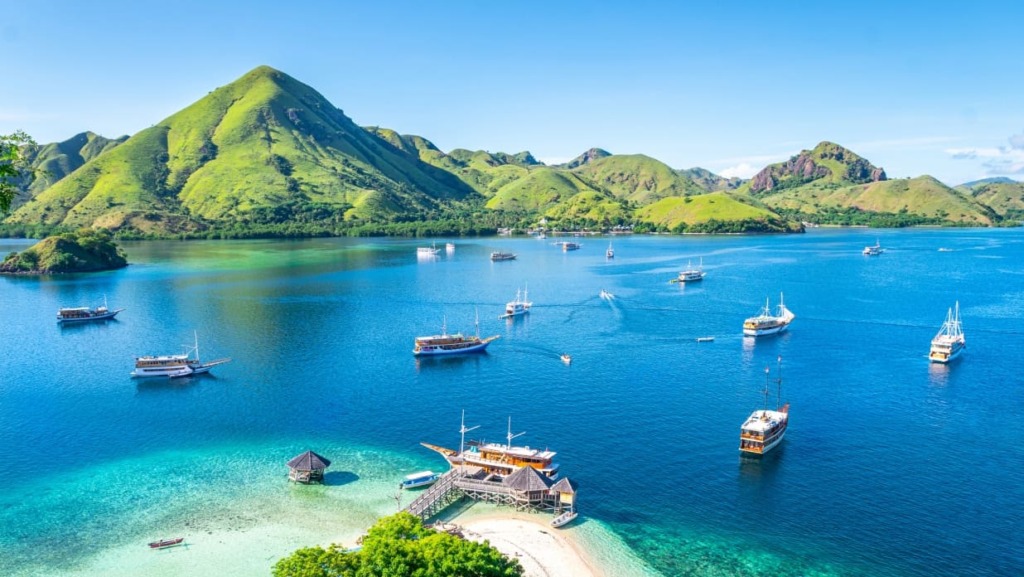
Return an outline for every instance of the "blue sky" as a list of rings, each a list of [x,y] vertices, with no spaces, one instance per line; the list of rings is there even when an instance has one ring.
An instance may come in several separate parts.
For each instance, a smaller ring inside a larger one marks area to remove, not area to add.
[[[113,138],[146,128],[260,64],[270,65],[315,88],[359,124],[383,126],[428,138],[442,149],[464,148],[511,152],[528,150],[541,160],[560,163],[595,145],[615,153],[644,153],[677,168],[704,167],[719,173],[749,177],[760,168],[825,140],[838,142],[885,168],[891,178],[930,174],[950,184],[1001,174],[1024,180],[1024,4],[1017,2],[919,3],[872,2],[710,3],[654,2],[375,2],[128,2],[96,0],[4,3],[0,27],[4,79],[0,84],[0,134],[23,128],[39,142],[60,141],[87,129]]]

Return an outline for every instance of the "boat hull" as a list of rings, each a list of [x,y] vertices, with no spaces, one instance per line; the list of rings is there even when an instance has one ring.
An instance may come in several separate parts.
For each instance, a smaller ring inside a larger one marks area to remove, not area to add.
[[[764,328],[750,328],[744,327],[743,332],[743,336],[754,336],[752,337],[765,336],[775,334],[785,331],[788,327],[788,323],[780,326],[776,326]]]
[[[962,353],[967,346],[962,344],[953,348],[952,352],[947,354],[943,351],[930,351],[929,356],[929,360],[936,363],[945,364],[949,363],[957,359]]]
[[[458,348],[444,348],[440,346],[429,348],[414,349],[412,353],[416,356],[437,356],[461,354],[475,353],[485,351],[491,340],[486,340],[479,343]]]
[[[87,322],[113,319],[117,314],[124,309],[119,309],[110,312],[98,314],[86,317],[58,317],[57,320],[58,324],[63,324]]]
[[[760,451],[741,447],[740,450],[744,455],[759,456],[763,456],[779,445],[783,439],[786,431],[784,430],[770,442],[765,444]]]

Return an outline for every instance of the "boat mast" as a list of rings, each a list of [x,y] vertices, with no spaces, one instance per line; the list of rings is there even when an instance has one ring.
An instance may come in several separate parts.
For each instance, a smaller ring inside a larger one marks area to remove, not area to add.
[[[475,326],[476,336],[478,340],[479,338],[479,317],[478,308],[475,308],[476,315],[475,318]]]
[[[476,426],[469,428],[465,427],[465,422],[464,418],[465,412],[463,409],[462,414],[462,420],[460,428],[460,448],[459,452],[460,460],[460,468],[462,468],[465,460],[464,455],[465,434],[479,427],[480,426]]]
[[[765,400],[764,405],[764,410],[767,411],[768,409],[769,385],[770,380],[769,376],[770,372],[770,367],[766,365],[765,372],[766,377],[765,386],[763,391]]]
[[[511,417],[509,416],[508,420],[508,424],[507,441],[506,450],[511,449],[511,443],[512,439],[513,439],[526,433],[524,432],[526,431],[514,434],[513,435],[511,427]]]
[[[777,356],[778,370],[778,376],[776,380],[777,386],[777,410],[782,407],[781,394],[782,375],[781,360],[781,355]]]
[[[194,331],[194,350],[196,354],[196,361],[199,362],[200,360],[199,348],[198,341],[197,331],[198,330]]]

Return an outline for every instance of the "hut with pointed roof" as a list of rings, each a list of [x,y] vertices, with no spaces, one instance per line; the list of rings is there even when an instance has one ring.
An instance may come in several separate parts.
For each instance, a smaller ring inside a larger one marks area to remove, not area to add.
[[[293,481],[308,484],[317,482],[322,483],[325,469],[330,466],[331,462],[324,457],[310,450],[299,455],[290,460],[287,464],[290,470],[289,475],[289,479]]]
[[[549,490],[550,495],[555,499],[555,509],[557,513],[563,509],[575,510],[575,495],[577,491],[578,485],[567,478],[563,477],[551,486]]]
[[[533,467],[526,466],[518,469],[503,479],[502,484],[508,487],[516,508],[526,508],[541,505],[549,494],[549,489],[553,482]]]

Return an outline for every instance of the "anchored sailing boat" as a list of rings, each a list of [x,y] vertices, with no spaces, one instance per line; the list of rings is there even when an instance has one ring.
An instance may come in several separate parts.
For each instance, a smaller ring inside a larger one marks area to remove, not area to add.
[[[958,300],[953,308],[948,310],[946,319],[939,331],[931,342],[929,358],[932,362],[947,363],[959,356],[966,346],[965,339],[960,318]]]
[[[413,355],[420,356],[457,354],[484,351],[491,342],[498,339],[500,334],[482,339],[479,336],[479,319],[477,314],[476,323],[476,336],[466,336],[459,333],[449,335],[446,331],[446,318],[443,322],[441,335],[415,337]]]
[[[774,315],[770,312],[770,303],[766,298],[766,305],[758,316],[748,318],[744,321],[743,332],[744,336],[760,336],[773,334],[781,332],[785,330],[796,316],[784,305],[782,292],[780,295],[780,302]]]
[[[106,296],[104,296],[104,304],[95,308],[86,307],[64,308],[60,308],[57,314],[57,322],[62,324],[66,323],[90,321],[111,319],[125,309],[110,310],[107,305]]]
[[[551,479],[557,479],[559,464],[552,462],[556,452],[531,448],[527,446],[513,446],[510,441],[526,433],[524,432],[513,434],[511,427],[511,416],[508,421],[508,431],[505,444],[497,443],[487,443],[480,441],[465,441],[465,434],[480,427],[476,426],[468,428],[464,424],[464,410],[460,430],[460,447],[458,451],[426,443],[420,444],[441,454],[453,466],[476,467],[496,476],[504,477],[523,467],[531,467]]]
[[[610,241],[607,251],[606,249],[606,258],[610,259],[614,258],[614,251],[612,245]]]
[[[499,316],[499,319],[504,319],[527,314],[533,303],[528,301],[528,288],[523,291],[521,296],[520,292],[517,288],[516,296],[514,300],[507,303],[505,313]]]
[[[759,456],[765,454],[776,446],[782,441],[788,426],[788,416],[789,404],[781,405],[781,390],[782,378],[781,357],[778,357],[779,375],[776,381],[778,389],[778,398],[776,410],[768,410],[769,386],[769,367],[765,368],[766,381],[764,391],[765,409],[754,411],[741,427],[740,444],[740,451],[746,453]]]
[[[884,250],[880,245],[880,241],[876,238],[876,245],[872,246],[867,246],[863,249],[862,254],[869,256],[877,256],[883,254]]]
[[[182,354],[178,355],[150,356],[136,357],[135,370],[131,371],[131,376],[136,378],[157,377],[167,377],[174,378],[185,377],[195,374],[207,373],[212,367],[229,362],[232,358],[223,358],[205,362],[200,359],[197,333],[196,331],[194,345]],[[195,358],[189,356],[194,352]]]
[[[694,282],[703,280],[705,273],[702,268],[702,258],[701,258],[699,267],[694,268],[690,262],[688,262],[688,268],[685,270],[680,272],[678,276],[678,282]]]

